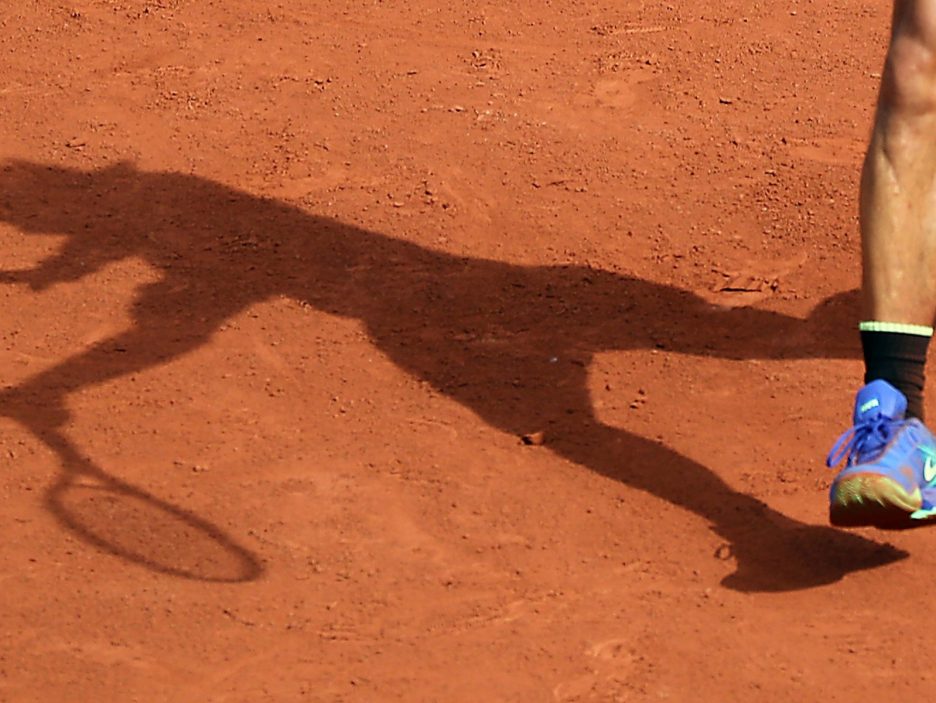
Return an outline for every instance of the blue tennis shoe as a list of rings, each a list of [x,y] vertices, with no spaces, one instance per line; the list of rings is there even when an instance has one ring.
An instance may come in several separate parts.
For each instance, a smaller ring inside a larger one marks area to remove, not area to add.
[[[830,523],[844,527],[872,526],[891,529],[901,529],[924,525],[936,520],[936,437],[916,418],[905,419],[907,403],[905,396],[886,381],[876,380],[863,387],[857,394],[854,412],[854,426],[843,434],[835,444],[827,457],[827,464],[831,469],[845,459],[846,466],[836,477],[830,489]]]

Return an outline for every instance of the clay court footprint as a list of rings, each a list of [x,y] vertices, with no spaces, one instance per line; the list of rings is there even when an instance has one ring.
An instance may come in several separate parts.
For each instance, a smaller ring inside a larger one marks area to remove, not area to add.
[[[641,96],[640,85],[652,76],[648,73],[641,71],[633,71],[623,76],[599,80],[596,84],[594,90],[594,95],[599,107],[619,110],[628,108],[637,103]]]
[[[594,645],[587,651],[588,655],[601,660],[608,661],[622,660],[627,661],[633,660],[633,656],[627,646],[629,640],[617,638],[600,642]]]

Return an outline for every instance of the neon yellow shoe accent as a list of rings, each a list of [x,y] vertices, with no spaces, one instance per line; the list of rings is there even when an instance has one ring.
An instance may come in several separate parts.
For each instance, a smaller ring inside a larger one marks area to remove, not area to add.
[[[845,527],[872,526],[897,529],[909,527],[932,514],[936,515],[936,511],[923,510],[922,494],[918,487],[909,493],[897,482],[886,476],[870,472],[850,475],[834,486],[831,496],[830,509],[830,519],[832,524]]]
[[[912,324],[871,321],[864,321],[859,324],[859,331],[873,332],[896,333],[930,337],[934,336],[934,328],[929,326]]]

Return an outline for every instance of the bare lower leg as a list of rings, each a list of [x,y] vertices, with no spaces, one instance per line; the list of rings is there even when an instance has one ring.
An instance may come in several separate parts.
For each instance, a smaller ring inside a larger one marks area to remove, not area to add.
[[[936,316],[936,0],[899,0],[895,4],[893,36],[886,63],[874,129],[862,176],[861,201],[861,221],[864,281],[864,319],[930,326]]]

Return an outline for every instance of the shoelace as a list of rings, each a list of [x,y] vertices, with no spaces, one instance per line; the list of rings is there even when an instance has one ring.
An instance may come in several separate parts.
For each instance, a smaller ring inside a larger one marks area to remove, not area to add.
[[[884,448],[904,421],[883,417],[878,419],[858,424],[843,433],[833,446],[826,459],[827,466],[831,468],[839,464],[845,458],[848,466],[863,455],[878,451]]]

